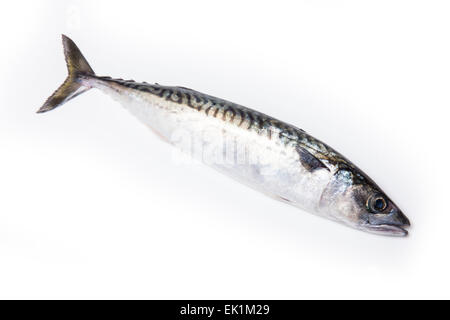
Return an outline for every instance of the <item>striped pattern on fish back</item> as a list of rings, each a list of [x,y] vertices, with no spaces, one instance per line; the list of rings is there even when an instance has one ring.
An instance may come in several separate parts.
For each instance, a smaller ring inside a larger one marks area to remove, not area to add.
[[[95,77],[101,80],[118,84],[128,88],[152,94],[166,100],[185,106],[203,113],[207,115],[236,125],[244,129],[255,132],[260,135],[267,136],[268,139],[278,138],[280,142],[286,145],[299,146],[305,148],[315,156],[330,163],[339,165],[353,167],[351,163],[329,146],[309,135],[303,130],[279,120],[257,111],[229,101],[202,93],[185,87],[169,86],[164,86],[157,84],[142,83],[131,80],[116,79],[108,77]]]

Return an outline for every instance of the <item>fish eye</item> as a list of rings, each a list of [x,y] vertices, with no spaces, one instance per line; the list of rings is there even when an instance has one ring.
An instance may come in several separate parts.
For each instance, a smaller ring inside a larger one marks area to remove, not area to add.
[[[377,200],[376,198],[374,205],[375,209],[379,210],[383,210],[384,206],[385,208],[385,203],[384,199],[380,198],[378,198]]]
[[[385,210],[387,206],[387,202],[383,196],[377,195],[368,199],[368,209],[374,213],[380,213]]]

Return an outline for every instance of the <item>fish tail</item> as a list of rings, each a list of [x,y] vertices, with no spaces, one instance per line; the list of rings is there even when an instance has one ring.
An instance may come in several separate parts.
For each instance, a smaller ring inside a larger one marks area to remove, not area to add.
[[[92,76],[96,75],[88,63],[77,46],[71,39],[64,35],[62,35],[62,39],[68,72],[68,76],[60,87],[49,97],[41,108],[37,112],[38,114],[52,110],[77,96],[89,90],[91,87],[84,85],[80,77]]]

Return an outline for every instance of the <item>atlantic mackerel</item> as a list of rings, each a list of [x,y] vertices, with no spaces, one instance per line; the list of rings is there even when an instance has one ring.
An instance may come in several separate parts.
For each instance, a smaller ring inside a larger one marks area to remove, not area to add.
[[[383,235],[404,236],[409,233],[404,229],[410,225],[409,220],[386,194],[365,174],[351,162],[329,146],[296,127],[249,108],[184,87],[168,86],[97,76],[73,41],[63,35],[63,43],[68,72],[66,80],[37,112],[41,113],[50,111],[91,88],[96,88],[111,96],[166,141],[183,151],[243,183],[272,197],[307,211],[333,220],[357,229]]]

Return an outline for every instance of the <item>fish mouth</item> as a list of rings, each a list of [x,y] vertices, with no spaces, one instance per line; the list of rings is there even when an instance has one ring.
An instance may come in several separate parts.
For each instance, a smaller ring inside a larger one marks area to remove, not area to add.
[[[377,225],[367,225],[365,226],[365,230],[369,232],[381,235],[392,236],[400,237],[404,237],[408,235],[408,231],[404,228],[411,226],[409,224],[397,225],[384,224],[381,224]]]
[[[404,228],[410,227],[410,221],[399,209],[395,208],[388,213],[390,214],[370,214],[367,221],[363,226],[366,231],[377,234],[389,236],[404,237],[408,235],[408,231]]]

